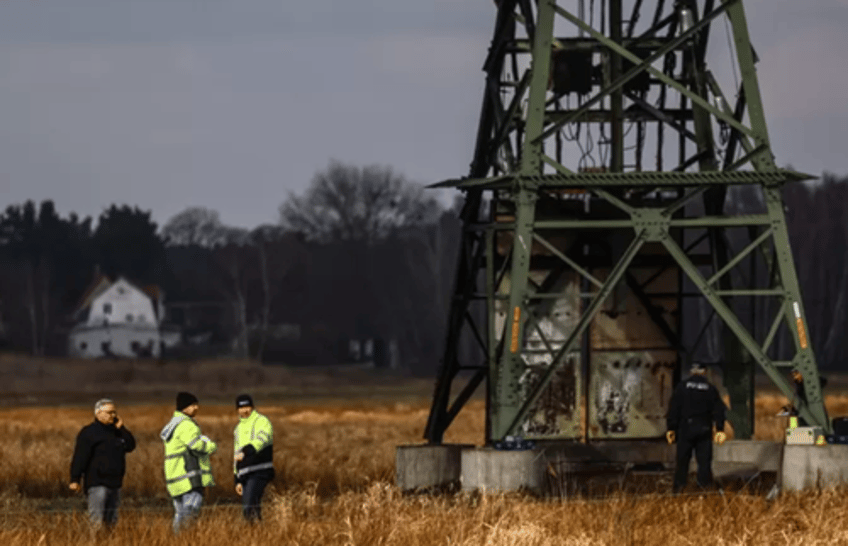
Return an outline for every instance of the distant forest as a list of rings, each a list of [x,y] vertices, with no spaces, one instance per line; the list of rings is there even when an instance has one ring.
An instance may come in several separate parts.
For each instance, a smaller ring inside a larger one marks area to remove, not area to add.
[[[273,362],[331,364],[345,359],[350,340],[367,340],[396,346],[407,370],[433,370],[443,338],[460,230],[457,212],[441,204],[429,191],[382,166],[357,167],[331,162],[301,195],[290,194],[280,207],[278,222],[249,230],[224,225],[216,211],[192,206],[158,227],[148,212],[131,205],[112,205],[97,218],[60,217],[51,201],[10,205],[0,215],[0,341],[6,349],[40,355],[64,355],[75,312],[96,276],[124,277],[138,286],[158,285],[164,293],[167,321],[179,325],[187,336],[212,334],[207,350]]]
[[[139,285],[157,284],[164,292],[168,321],[179,325],[186,335],[211,334],[210,343],[218,351],[271,362],[329,364],[345,359],[346,339],[367,339],[396,344],[404,367],[412,372],[433,374],[440,359],[460,239],[458,207],[444,207],[424,189],[385,167],[358,167],[332,162],[301,195],[290,194],[280,207],[279,222],[247,230],[224,225],[216,211],[192,206],[158,227],[149,212],[130,205],[112,205],[97,218],[60,217],[51,201],[9,205],[0,215],[0,341],[6,349],[38,355],[64,355],[74,313],[96,275],[122,276]],[[814,347],[821,368],[844,368],[848,353],[848,179],[826,174],[817,184],[788,184],[784,189],[789,229]]]

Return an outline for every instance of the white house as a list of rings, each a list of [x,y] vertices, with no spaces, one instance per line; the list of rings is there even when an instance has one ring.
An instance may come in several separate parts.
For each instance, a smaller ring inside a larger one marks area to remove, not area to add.
[[[92,285],[75,315],[77,322],[69,334],[69,356],[84,358],[113,357],[160,357],[163,343],[160,327],[163,310],[162,292],[155,286],[140,288],[121,277],[112,283],[107,277],[99,277]]]

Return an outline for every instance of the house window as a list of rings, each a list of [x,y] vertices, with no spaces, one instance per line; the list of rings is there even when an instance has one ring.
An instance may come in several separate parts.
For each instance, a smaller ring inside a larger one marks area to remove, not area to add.
[[[118,287],[117,292],[121,295],[125,294],[125,289],[122,287]]]
[[[112,310],[112,308],[111,303],[104,303],[103,306],[103,313],[107,315],[111,314]]]
[[[126,322],[130,323],[133,322],[134,317],[133,316],[132,314],[127,314],[126,317]]]
[[[80,350],[86,350],[87,348],[87,343],[85,342],[81,342],[79,345]]]

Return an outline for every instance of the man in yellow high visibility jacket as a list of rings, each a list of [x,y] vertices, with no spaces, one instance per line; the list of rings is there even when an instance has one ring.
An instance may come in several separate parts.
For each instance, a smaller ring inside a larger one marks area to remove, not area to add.
[[[240,419],[234,430],[234,459],[235,491],[242,497],[243,515],[249,521],[254,522],[261,519],[261,499],[266,486],[274,478],[273,455],[273,428],[269,419],[255,410],[252,398],[245,393],[236,398],[236,407]]]
[[[164,469],[167,490],[173,501],[175,512],[173,527],[175,533],[198,514],[202,503],[204,488],[214,485],[214,480],[211,471],[210,455],[217,451],[217,444],[201,433],[201,429],[193,419],[199,408],[198,400],[192,393],[180,392],[177,396],[175,413],[170,421],[160,433],[165,449]]]

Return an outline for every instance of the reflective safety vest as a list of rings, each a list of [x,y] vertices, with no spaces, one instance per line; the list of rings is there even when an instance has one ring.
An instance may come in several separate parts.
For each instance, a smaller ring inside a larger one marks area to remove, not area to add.
[[[172,497],[176,497],[194,489],[211,486],[215,484],[211,471],[210,455],[217,451],[217,445],[203,434],[195,421],[183,412],[176,411],[171,420],[160,433],[165,449],[164,468],[166,485],[168,492]]]
[[[273,461],[273,428],[269,419],[254,409],[249,416],[241,419],[234,429],[234,456],[243,451],[245,456],[242,461],[234,463],[234,471],[236,483],[241,483],[250,474],[257,472],[263,472],[269,479],[273,479],[274,472]]]

